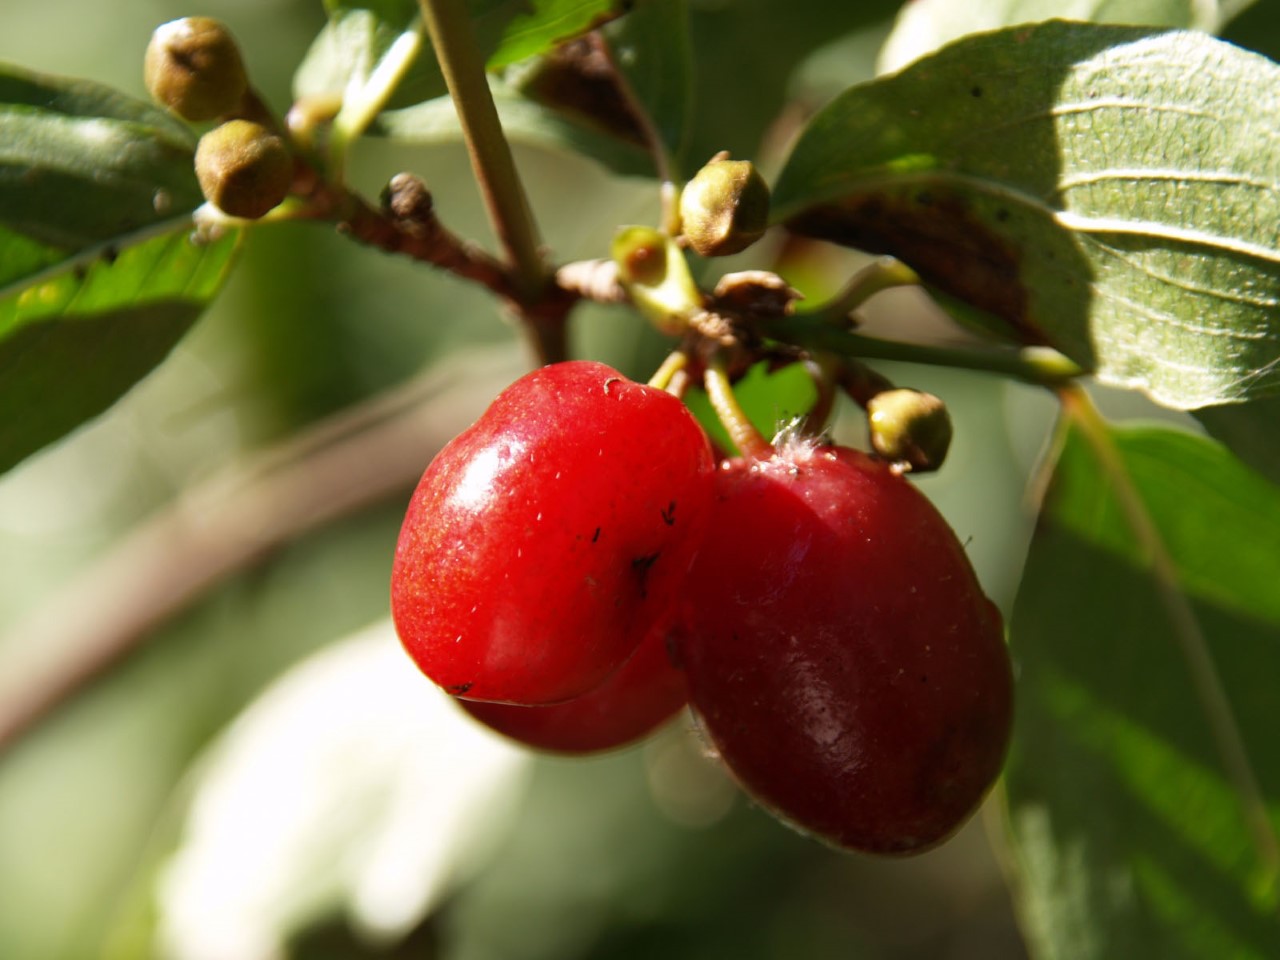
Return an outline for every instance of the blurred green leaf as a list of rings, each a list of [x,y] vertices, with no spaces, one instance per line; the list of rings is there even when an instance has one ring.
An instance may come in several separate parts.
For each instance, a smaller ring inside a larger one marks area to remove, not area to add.
[[[901,257],[941,291],[1002,319],[1011,338],[1055,346],[1112,385],[1142,388],[1167,406],[1189,408],[1267,395],[1280,391],[1280,154],[1269,147],[1280,128],[1280,68],[1263,58],[1199,34],[1052,22],[966,38],[894,76],[851,88],[817,116],[797,143],[774,191],[774,215],[798,232]]]
[[[366,83],[399,38],[422,29],[417,0],[325,0],[330,22],[320,32],[297,72],[294,85],[296,97],[328,97],[346,94],[352,86]],[[477,41],[491,71],[548,51],[558,44],[620,15],[624,4],[619,0],[468,0]],[[387,104],[395,109],[426,101],[445,94],[445,82],[434,57],[428,52],[416,57],[397,85]],[[383,126],[383,132],[395,132],[392,127]]]
[[[532,143],[546,148],[582,154],[595,160],[614,172],[626,175],[645,175],[651,171],[652,163],[647,153],[638,147],[606,135],[564,113],[542,105],[518,93],[499,81],[491,81],[491,88],[505,133],[512,141]],[[417,105],[383,113],[376,122],[374,130],[405,141],[428,143],[458,141],[462,138],[459,120],[451,99],[447,95]]]
[[[189,130],[159,110],[98,85],[7,68],[0,76],[0,411],[0,470],[6,469],[106,408],[164,358],[220,287],[237,241],[234,235],[205,245],[191,240],[190,212],[203,201],[193,170],[194,137]]]
[[[647,0],[636,5],[627,16],[606,28],[605,33],[613,53],[613,59],[639,105],[652,123],[658,142],[655,146],[663,151],[674,178],[678,180],[690,134],[693,112],[693,50],[690,37],[689,15],[685,0]]]
[[[880,66],[885,71],[895,70],[965,35],[1010,26],[1058,18],[1101,23],[1136,24],[1198,30],[1215,34],[1227,20],[1254,0],[1134,0],[1030,0],[995,0],[980,4],[957,4],[948,0],[917,0],[904,6],[882,52]]]
[[[1214,735],[1204,667],[1191,665],[1178,640],[1179,631],[1202,636],[1270,814],[1270,830],[1280,825],[1280,755],[1274,748],[1274,681],[1280,670],[1280,490],[1246,469],[1214,442],[1158,427],[1114,431],[1119,458],[1173,563],[1177,589],[1190,603],[1185,615],[1173,613],[1153,574],[1148,550],[1131,532],[1112,484],[1081,435],[1071,432],[1056,468],[1013,614],[1011,636],[1019,677],[1019,702],[1005,788],[1024,926],[1038,958],[1265,958],[1280,939],[1276,866],[1261,852],[1238,785]]]
[[[157,911],[160,954],[175,959],[279,956],[286,941],[316,919],[337,914],[351,919],[369,942],[391,942],[415,928],[434,905],[497,844],[522,795],[530,754],[471,720],[407,661],[390,621],[384,621],[328,647],[288,671],[242,713],[196,767],[180,843],[160,875]]]
[[[559,43],[599,26],[623,13],[630,4],[621,0],[529,0],[516,6],[520,11],[507,23],[499,46],[490,56],[487,64],[490,69],[497,69],[523,59],[545,53]],[[525,8],[533,8],[524,13]]]
[[[364,86],[398,39],[422,29],[415,0],[365,0],[356,4],[331,0],[325,4],[330,20],[320,31],[294,75],[294,98],[340,98]],[[387,101],[390,106],[402,106],[441,95],[446,90],[443,77],[433,57],[425,53],[414,58]]]
[[[780,428],[810,410],[818,398],[812,377],[801,363],[793,363],[771,373],[764,362],[752,367],[743,378],[734,385],[734,393],[749,419],[766,438],[773,438]],[[686,402],[715,444],[731,455],[737,455],[736,449],[723,425],[715,413],[705,393],[700,389],[693,389],[686,395]]]
[[[1270,397],[1248,403],[1205,408],[1195,411],[1195,416],[1211,435],[1232,450],[1241,460],[1276,484],[1280,482],[1280,397]]]

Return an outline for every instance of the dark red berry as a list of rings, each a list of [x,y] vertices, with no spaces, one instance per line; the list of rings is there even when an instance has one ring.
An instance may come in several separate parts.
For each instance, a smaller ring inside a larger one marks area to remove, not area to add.
[[[564,703],[546,706],[528,706],[460,700],[460,704],[468,713],[494,730],[535,749],[559,753],[584,754],[619,748],[641,740],[675,715],[687,703],[687,691],[683,673],[671,665],[667,649],[668,627],[664,621],[646,637],[630,660],[595,689]]]
[[[880,853],[911,853],[945,840],[973,812],[1001,769],[1011,726],[1011,671],[998,610],[984,595],[960,542],[929,500],[882,462],[848,449],[794,445],[765,461],[730,460],[718,473],[710,527],[689,582],[689,631],[677,643],[695,713],[729,770],[760,804],[805,832],[842,847]]]
[[[595,688],[627,660],[676,599],[703,535],[714,467],[706,435],[681,402],[666,392],[627,380],[602,363],[576,361],[549,366],[525,376],[502,393],[475,424],[445,447],[427,468],[410,503],[399,540],[392,577],[392,613],[403,644],[423,671],[450,694],[470,699],[525,704],[549,704],[569,700]]]

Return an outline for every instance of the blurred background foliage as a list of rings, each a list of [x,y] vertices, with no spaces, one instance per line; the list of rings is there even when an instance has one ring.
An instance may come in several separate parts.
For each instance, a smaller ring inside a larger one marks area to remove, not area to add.
[[[299,957],[447,957],[451,960],[688,957],[1002,958],[1023,956],[1004,887],[979,821],[940,850],[910,861],[874,861],[833,852],[788,831],[738,797],[699,755],[695,736],[681,723],[644,747],[591,761],[537,760],[515,807],[491,826],[496,845],[403,940],[382,943],[354,932],[335,902],[293,933],[288,955]],[[417,377],[434,385],[421,448],[399,453],[421,464],[529,362],[524,345],[485,293],[413,263],[360,248],[325,229],[297,224],[252,231],[229,287],[166,363],[106,415],[0,479],[0,696],[14,696],[49,664],[78,651],[31,641],[19,627],[33,616],[94,618],[94,610],[65,611],[65,589],[97,564],[111,565],[132,530],[197,487],[335,414]],[[151,955],[156,872],[178,840],[195,760],[229,722],[294,663],[386,615],[389,562],[411,478],[397,492],[282,544],[239,545],[252,558],[154,631],[147,643],[0,757],[0,957],[28,959]],[[847,85],[870,77],[897,3],[836,0],[695,0],[691,5],[697,72],[692,159],[726,149],[770,167],[799,119]],[[239,36],[257,84],[277,110],[289,105],[291,74],[325,19],[316,0],[222,0],[199,10],[162,0],[101,3],[7,0],[0,14],[0,58],[42,71],[92,78],[142,97],[141,54],[155,25],[193,12],[218,16]],[[957,420],[957,440],[945,471],[922,482],[964,538],[990,592],[1008,610],[1030,533],[1030,508],[1022,498],[1053,412],[1047,399],[979,375],[886,366],[891,378],[943,395]],[[517,145],[517,157],[547,243],[557,261],[603,255],[616,224],[657,220],[657,197],[651,181],[614,178],[586,160]],[[370,195],[402,168],[426,178],[443,221],[462,235],[492,242],[461,145],[410,147],[374,141],[358,147],[351,176]],[[575,349],[645,378],[665,353],[662,341],[624,309],[591,307],[574,314]],[[1227,35],[1273,56],[1280,50],[1276,5],[1256,4]],[[798,257],[791,280],[815,297],[836,284],[851,260]],[[878,300],[869,324],[937,324],[909,294]],[[756,404],[763,420],[782,412],[767,391]],[[858,440],[856,416],[837,423],[840,437]],[[198,562],[179,546],[169,560],[176,567]],[[1150,413],[1142,400],[1124,396],[1125,412]]]

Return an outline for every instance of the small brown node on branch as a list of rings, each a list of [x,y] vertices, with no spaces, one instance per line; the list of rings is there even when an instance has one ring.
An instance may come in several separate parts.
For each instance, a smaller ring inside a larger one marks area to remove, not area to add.
[[[434,203],[432,195],[424,182],[418,177],[409,173],[400,173],[391,178],[384,191],[382,199],[385,209],[400,221],[425,227],[435,224]]]
[[[726,274],[719,280],[712,294],[712,308],[721,312],[729,313],[748,321],[774,319],[791,313],[795,302],[803,297],[800,293],[775,274],[767,271],[752,270]]]

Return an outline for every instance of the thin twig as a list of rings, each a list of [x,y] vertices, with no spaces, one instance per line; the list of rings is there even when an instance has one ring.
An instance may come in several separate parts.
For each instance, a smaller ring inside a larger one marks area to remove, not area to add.
[[[507,352],[471,361],[452,359],[446,372],[431,374],[311,428],[296,438],[190,490],[146,521],[12,629],[11,636],[26,649],[58,651],[58,656],[28,671],[0,678],[0,753],[85,686],[146,641],[155,628],[198,599],[215,583],[263,558],[270,551],[312,529],[397,494],[407,493],[435,451],[479,413],[494,394],[520,372]]]

